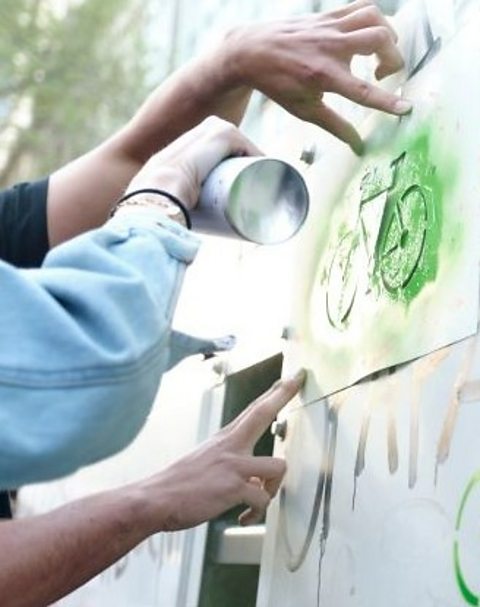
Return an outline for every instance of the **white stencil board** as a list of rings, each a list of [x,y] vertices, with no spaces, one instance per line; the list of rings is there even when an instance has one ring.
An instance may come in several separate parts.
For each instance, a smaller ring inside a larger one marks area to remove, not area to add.
[[[404,94],[415,102],[412,114],[401,119],[373,113],[363,128],[367,143],[365,156],[358,158],[343,145],[334,148],[308,170],[312,209],[300,243],[293,293],[295,304],[290,358],[312,371],[305,399],[309,402],[344,388],[380,369],[408,361],[473,334],[478,320],[478,275],[480,227],[478,204],[480,197],[480,173],[477,168],[480,156],[480,124],[477,107],[480,102],[480,70],[467,70],[469,59],[480,56],[480,6],[453,37],[443,41],[439,51],[401,87]],[[466,103],[466,91],[471,102]]]

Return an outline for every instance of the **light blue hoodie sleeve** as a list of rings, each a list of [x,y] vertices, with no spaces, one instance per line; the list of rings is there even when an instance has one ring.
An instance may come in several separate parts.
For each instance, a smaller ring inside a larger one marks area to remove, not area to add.
[[[195,257],[199,244],[197,238],[185,229],[154,211],[140,211],[112,219],[106,225],[52,249],[40,269],[20,270],[0,261],[0,333],[2,340],[0,347],[0,488],[11,488],[64,475],[122,449],[136,436],[147,418],[163,372],[183,357],[209,348],[209,343],[171,331],[172,316],[186,267]]]

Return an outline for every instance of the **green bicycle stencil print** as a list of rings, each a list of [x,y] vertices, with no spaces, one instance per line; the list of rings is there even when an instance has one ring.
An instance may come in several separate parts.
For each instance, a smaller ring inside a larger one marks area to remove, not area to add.
[[[426,283],[435,279],[438,263],[438,250],[441,234],[442,210],[442,186],[435,167],[430,160],[428,135],[422,132],[393,161],[367,166],[360,182],[358,215],[354,229],[339,235],[338,242],[327,272],[326,301],[326,311],[331,326],[341,330],[348,327],[350,316],[356,312],[354,304],[362,281],[364,294],[372,292],[375,298],[388,297],[408,304],[421,290]],[[363,270],[368,276],[360,276]]]

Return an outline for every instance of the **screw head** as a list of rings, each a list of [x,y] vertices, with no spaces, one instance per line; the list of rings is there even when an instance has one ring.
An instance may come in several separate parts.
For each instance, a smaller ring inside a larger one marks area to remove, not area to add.
[[[304,147],[301,153],[300,160],[304,162],[308,165],[312,165],[314,163],[316,155],[316,149],[315,145],[311,145],[311,146]]]
[[[277,436],[281,441],[285,440],[287,433],[287,420],[282,420],[284,421],[274,421],[272,424],[271,429],[271,433],[275,436]]]

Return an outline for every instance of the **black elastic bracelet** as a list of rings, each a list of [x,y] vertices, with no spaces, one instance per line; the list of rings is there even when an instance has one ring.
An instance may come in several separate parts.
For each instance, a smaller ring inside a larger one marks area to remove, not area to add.
[[[181,210],[185,220],[187,228],[191,229],[192,225],[190,215],[186,206],[175,196],[169,192],[164,190],[153,188],[143,188],[128,193],[118,200],[114,208],[120,204],[133,197],[140,194],[156,194],[165,197],[175,204]]]

